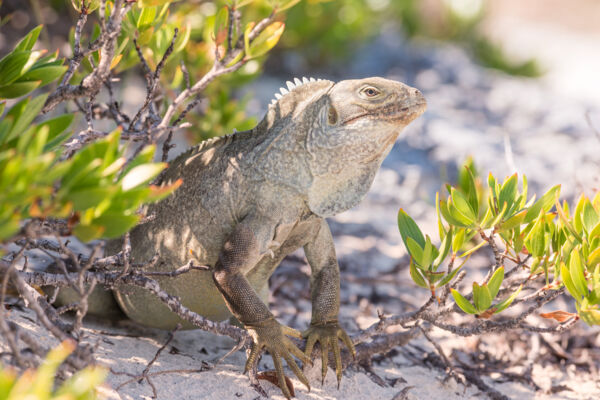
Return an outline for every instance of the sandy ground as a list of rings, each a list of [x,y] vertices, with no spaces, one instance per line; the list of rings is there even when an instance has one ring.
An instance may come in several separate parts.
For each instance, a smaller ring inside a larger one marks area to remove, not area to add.
[[[151,379],[159,399],[255,399],[259,396],[249,385],[247,378],[240,373],[246,358],[242,352],[234,354],[215,367],[214,362],[226,353],[234,344],[231,340],[198,331],[178,332],[150,370]],[[292,378],[298,399],[392,399],[405,388],[406,399],[478,399],[483,396],[475,387],[458,384],[452,379],[444,381],[445,375],[443,371],[415,365],[402,354],[396,354],[375,365],[373,371],[389,385],[383,388],[371,380],[364,372],[354,369],[346,370],[339,391],[334,372],[330,369],[324,384],[320,383],[320,360],[305,372],[312,385],[310,393],[297,379]],[[168,337],[164,331],[144,329],[129,326],[117,327],[88,320],[85,330],[88,342],[97,344],[96,358],[113,371],[101,391],[108,399],[150,399],[153,395],[152,388],[148,383],[135,380],[119,388],[121,384],[131,380],[127,374],[139,375]],[[551,366],[535,366],[534,373],[538,384],[543,387],[565,385],[571,389],[552,395],[532,391],[529,387],[514,382],[498,383],[488,378],[484,378],[486,382],[510,398],[529,399],[595,399],[600,395],[600,391],[592,376],[569,370],[562,372]],[[42,346],[53,346],[56,341],[41,331],[34,321],[35,315],[28,310],[19,311],[13,308],[10,319],[36,338]],[[268,383],[262,383],[263,387],[272,399],[284,399],[277,387]],[[456,344],[456,339],[440,338],[446,351]],[[209,368],[203,372],[185,373],[167,371],[199,368]],[[427,344],[417,339],[414,346],[427,348]],[[261,367],[273,367],[263,358]],[[132,332],[143,337],[131,337]]]

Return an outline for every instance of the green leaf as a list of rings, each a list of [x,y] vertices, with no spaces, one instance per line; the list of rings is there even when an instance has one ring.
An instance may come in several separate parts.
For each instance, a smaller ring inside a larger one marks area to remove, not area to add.
[[[583,232],[582,216],[584,205],[586,198],[587,197],[583,194],[582,194],[579,199],[575,208],[573,215],[573,224],[575,228],[578,232]]]
[[[526,217],[527,212],[528,211],[524,210],[522,211],[517,213],[512,216],[506,220],[501,224],[500,229],[507,231],[512,229],[517,226],[520,226],[524,221]]]
[[[462,265],[453,270],[442,279],[440,281],[436,286],[438,288],[442,287],[450,282],[456,275],[460,270],[462,267]]]
[[[480,215],[479,214],[479,203],[477,189],[473,172],[469,165],[464,165],[463,170],[459,177],[459,181],[461,182],[461,186],[466,194],[469,203],[476,216]],[[473,162],[470,158],[470,164],[472,167]]]
[[[157,9],[156,7],[144,7],[141,12],[136,24],[137,30],[145,30],[153,24],[155,20]]]
[[[478,302],[474,302],[479,311],[482,312],[486,310],[490,307],[492,303],[492,299],[490,291],[488,285],[484,283],[484,284],[480,286],[479,293],[479,297]]]
[[[588,236],[590,240],[593,240],[595,238],[600,237],[600,222],[589,232]]]
[[[480,312],[484,310],[479,309],[480,298],[481,294],[480,286],[475,282],[474,281],[472,285],[473,303],[478,310]]]
[[[423,248],[425,244],[425,239],[421,231],[418,226],[410,216],[402,209],[400,209],[398,215],[398,224],[399,230],[406,247],[408,250],[407,238],[411,238],[418,244],[420,248]]]
[[[555,206],[557,210],[559,217],[561,221],[564,225],[567,230],[576,238],[579,243],[583,243],[583,239],[579,233],[571,223],[567,215],[561,206],[558,200],[558,198],[555,203]],[[565,203],[565,207],[567,205],[566,201]]]
[[[587,283],[584,276],[584,271],[579,251],[576,247],[576,249],[570,253],[569,267],[569,271],[571,279],[578,293],[580,293],[582,296],[586,296],[588,292]]]
[[[180,29],[180,34],[177,38],[174,47],[174,53],[178,53],[184,50],[191,36],[192,30],[191,25],[189,21],[187,21],[185,26]]]
[[[74,118],[74,114],[64,114],[53,118],[49,119],[38,124],[39,127],[48,126],[49,130],[49,140],[57,136],[65,131],[69,127],[72,122]]]
[[[490,279],[488,285],[488,286],[492,300],[493,299],[497,296],[498,293],[504,278],[504,266],[500,266],[494,273]]]
[[[82,211],[96,206],[106,199],[110,198],[118,189],[112,185],[107,187],[91,187],[69,192],[67,199],[73,202],[74,211]]]
[[[549,211],[557,200],[560,193],[561,185],[556,185],[549,190],[537,201],[528,209],[523,222],[528,223],[532,221],[539,216],[543,209],[544,213]]]
[[[26,82],[14,82],[9,85],[0,87],[0,98],[11,99],[17,98],[22,96],[31,92],[41,85],[42,81],[28,81]]]
[[[426,268],[427,268],[431,265],[433,260],[438,256],[438,252],[431,242],[430,236],[426,235],[426,241],[425,245],[423,249],[423,253],[422,266]]]
[[[490,173],[488,175],[488,187],[490,188],[492,195],[491,197],[497,197],[498,195],[498,189],[496,180],[494,176]]]
[[[456,252],[460,251],[464,244],[465,240],[465,230],[466,229],[462,228],[457,230],[452,240],[452,249],[453,253],[458,253]]]
[[[600,221],[599,217],[588,198],[586,197],[585,199],[581,216],[584,229],[588,232],[591,232],[594,228]]]
[[[15,121],[15,122],[8,134],[8,136],[5,141],[8,141],[17,136],[23,133],[29,126],[35,118],[40,112],[48,96],[47,93],[36,97],[27,103],[26,107],[20,114]]]
[[[600,264],[600,247],[592,251],[588,256],[587,264],[589,269],[593,271],[597,268],[595,267]]]
[[[451,225],[453,225],[459,227],[467,227],[471,224],[467,223],[463,223],[462,221],[457,219],[450,213],[448,204],[451,204],[449,199],[448,198],[448,203],[442,199],[439,203],[439,209],[444,219]]]
[[[88,400],[95,399],[98,388],[103,382],[108,374],[108,370],[106,368],[98,366],[90,366],[78,372],[65,381],[57,391],[54,398],[60,398],[78,400]]]
[[[453,188],[451,190],[451,196],[453,204],[457,211],[465,217],[467,223],[471,224],[478,218],[468,201],[466,197],[459,191]],[[449,204],[449,209],[451,213],[453,212]]]
[[[470,314],[477,314],[477,310],[475,308],[468,300],[457,291],[455,289],[451,289],[451,293],[456,303],[465,313]]]
[[[448,254],[450,250],[452,242],[452,236],[453,230],[451,227],[448,232],[443,238],[442,242],[440,245],[440,250],[438,253],[438,255],[433,262],[433,266],[437,269],[437,268],[444,260]]]
[[[513,294],[495,306],[496,309],[494,313],[496,314],[499,313],[508,307],[509,307],[512,302],[516,299],[522,288],[522,284]]]
[[[142,164],[149,163],[153,160],[156,147],[155,145],[149,145],[144,147],[136,157],[128,163],[123,172],[123,175],[126,175],[130,171],[137,166]]]
[[[280,0],[276,2],[275,2],[274,6],[276,10],[276,12],[281,12],[286,10],[292,7],[300,2],[300,0]]]
[[[251,22],[246,25],[244,32],[244,51],[248,58],[252,58],[250,43],[250,34],[256,23],[252,22]]]
[[[502,207],[500,211],[493,220],[492,220],[488,222],[487,220],[484,226],[489,227],[495,226],[500,223],[500,222],[504,216],[507,212],[508,203],[504,202]],[[489,209],[493,215],[493,213],[492,208],[490,207]],[[484,219],[485,221],[487,218],[487,214]]]
[[[97,225],[102,226],[104,229],[102,236],[106,238],[115,238],[124,234],[136,225],[140,218],[136,215],[129,215],[105,213],[99,217],[94,219],[94,224]]]
[[[252,58],[259,57],[265,54],[277,44],[285,28],[285,23],[278,21],[276,21],[267,26],[250,44],[249,49],[251,51],[246,51],[248,57]]]
[[[479,313],[480,313],[486,310],[490,307],[492,298],[487,284],[479,285],[474,281],[472,286],[473,298],[473,302],[475,306]]]
[[[564,285],[573,298],[579,303],[583,294],[578,292],[577,288],[574,284],[569,271],[565,264],[561,262],[561,266],[560,268],[562,280]]]
[[[415,264],[411,258],[410,265],[410,275],[413,280],[417,285],[426,289],[428,289],[429,285],[425,280],[422,274],[418,268],[416,268]]]
[[[82,11],[83,4],[86,8],[86,14],[89,14],[98,8],[100,4],[100,0],[71,0],[73,6],[77,12],[81,13]]]
[[[578,311],[581,318],[584,322],[590,326],[599,325],[600,325],[600,310],[591,308],[587,309]]]
[[[415,240],[410,237],[408,237],[406,242],[407,246],[407,248],[412,258],[413,258],[417,265],[424,269],[425,269],[429,266],[423,263],[424,256],[423,253],[423,249],[419,246]]]
[[[60,365],[74,349],[74,343],[70,340],[65,340],[56,347],[50,350],[43,361],[35,372],[35,376],[28,390],[30,396],[25,396],[26,399],[28,397],[37,399],[48,398],[48,394],[51,393],[54,382],[56,371]]]
[[[79,239],[83,242],[88,242],[95,239],[102,238],[105,227],[93,225],[77,224],[73,230],[73,234]]]
[[[9,219],[0,219],[0,239],[9,238],[15,234],[19,231],[21,225],[19,216],[15,215]]]
[[[0,86],[8,85],[18,79],[24,71],[24,69],[28,62],[31,54],[29,51],[13,51],[0,60]]]
[[[43,25],[39,25],[31,30],[26,36],[22,38],[16,46],[14,50],[17,51],[31,51],[36,42],[38,38]]]
[[[530,254],[535,257],[542,257],[546,250],[547,245],[546,234],[546,225],[545,216],[542,210],[534,225],[528,234],[525,239],[525,245]]]
[[[126,191],[132,188],[136,187],[140,185],[148,182],[157,176],[167,165],[166,163],[154,163],[150,164],[145,164],[139,165],[135,167],[126,174],[123,178],[121,182],[123,191]]]
[[[44,66],[46,67],[33,68],[28,71],[21,77],[15,82],[17,83],[33,81],[40,81],[39,86],[43,86],[49,83],[54,81],[63,75],[66,70],[67,70],[67,66]]]
[[[47,126],[37,126],[33,125],[30,129],[33,133],[32,140],[27,140],[28,144],[22,151],[27,153],[28,156],[32,158],[41,155],[43,149],[48,137],[49,129]]]
[[[440,208],[439,192],[436,192],[436,201],[435,199],[436,207],[436,211],[438,223],[438,232],[440,240],[444,240],[443,239],[446,235],[446,230],[443,224],[442,219]]]
[[[527,203],[528,185],[528,181],[526,175],[522,175],[523,181],[523,188],[521,197],[522,199],[520,203],[519,201],[519,208],[529,207],[534,200],[535,196],[531,200],[529,204]]]
[[[503,204],[506,203],[509,210],[514,202],[517,194],[517,187],[518,179],[517,174],[514,174],[506,180],[503,184],[499,194],[498,200],[499,204],[498,205],[500,208],[503,207]]]

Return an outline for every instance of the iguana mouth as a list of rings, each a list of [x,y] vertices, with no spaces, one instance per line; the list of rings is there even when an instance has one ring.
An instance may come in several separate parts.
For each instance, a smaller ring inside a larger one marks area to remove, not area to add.
[[[427,101],[422,101],[399,109],[395,104],[373,112],[366,112],[352,117],[342,121],[341,125],[346,125],[364,117],[369,117],[373,119],[383,119],[391,122],[406,121],[407,124],[422,114],[426,109]]]

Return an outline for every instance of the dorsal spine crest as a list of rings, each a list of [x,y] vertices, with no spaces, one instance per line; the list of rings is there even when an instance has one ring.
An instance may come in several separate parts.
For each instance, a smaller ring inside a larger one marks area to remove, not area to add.
[[[271,100],[270,106],[275,105],[278,101],[291,92],[295,89],[307,83],[312,82],[322,81],[322,79],[318,79],[312,78],[302,77],[302,79],[294,78],[293,81],[286,81],[286,87],[282,87],[279,89],[280,93],[275,93],[274,96],[275,98]]]

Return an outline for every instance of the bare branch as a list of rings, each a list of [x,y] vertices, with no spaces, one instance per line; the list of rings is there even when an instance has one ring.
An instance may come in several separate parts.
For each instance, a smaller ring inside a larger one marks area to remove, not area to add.
[[[102,39],[98,41],[101,57],[97,67],[90,74],[85,77],[79,85],[70,85],[67,81],[61,84],[48,98],[42,112],[46,113],[50,111],[63,101],[96,94],[100,89],[102,85],[110,76],[110,68],[114,55],[116,40],[121,30],[121,23],[124,15],[132,5],[129,1],[124,7],[123,0],[115,0],[113,11],[101,34]],[[78,51],[78,56],[71,59],[69,66],[72,75],[78,66],[83,55]],[[85,22],[83,20],[81,27]],[[105,0],[101,1],[105,4]]]
[[[169,294],[162,290],[158,282],[143,275],[143,273],[133,271],[123,276],[117,272],[92,272],[88,271],[83,274],[83,281],[88,284],[95,280],[100,284],[112,287],[116,284],[123,284],[139,286],[148,290],[154,294],[172,311],[185,320],[206,331],[218,334],[229,336],[237,340],[244,338],[247,334],[245,330],[239,328],[226,323],[218,323],[207,319],[192,311],[188,308],[182,305],[178,298]],[[70,284],[70,280],[77,279],[78,273],[58,274],[51,274],[43,272],[21,272],[17,274],[23,285],[30,287],[29,285],[46,286],[44,285],[57,286],[66,286]],[[53,308],[51,312],[56,313]]]

